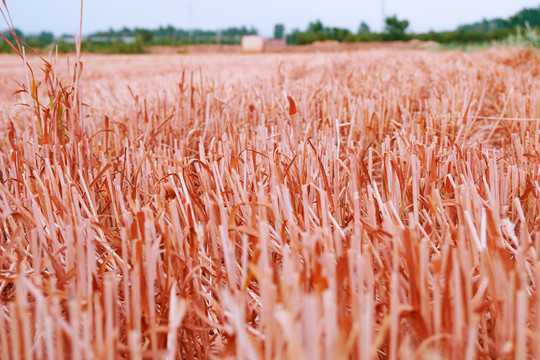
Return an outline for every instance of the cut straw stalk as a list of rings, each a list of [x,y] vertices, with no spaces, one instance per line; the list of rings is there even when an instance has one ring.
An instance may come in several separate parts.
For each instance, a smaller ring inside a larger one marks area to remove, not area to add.
[[[540,130],[534,121],[509,121],[495,132],[479,120],[498,119],[504,107],[505,119],[538,119],[538,78],[526,67],[515,70],[483,53],[470,54],[401,52],[398,62],[392,49],[364,53],[265,55],[257,59],[220,55],[192,56],[201,69],[197,77],[183,57],[142,56],[119,68],[115,57],[85,57],[85,77],[79,64],[69,78],[58,63],[42,73],[27,71],[35,80],[56,79],[36,92],[25,93],[29,104],[49,97],[71,111],[64,119],[68,137],[61,137],[53,126],[48,139],[24,123],[36,118],[33,111],[13,116],[13,135],[0,145],[0,219],[0,346],[1,358],[224,358],[362,358],[521,358],[538,353],[538,283],[539,145]],[[129,77],[129,90],[114,74],[122,72]],[[476,76],[484,68],[496,69],[488,79]],[[518,57],[514,50],[496,50],[501,57]],[[453,116],[467,111],[477,122]],[[47,105],[38,105],[45,120]],[[158,70],[179,75],[165,78]],[[24,78],[23,71],[9,76]],[[13,106],[13,99],[0,99]]]

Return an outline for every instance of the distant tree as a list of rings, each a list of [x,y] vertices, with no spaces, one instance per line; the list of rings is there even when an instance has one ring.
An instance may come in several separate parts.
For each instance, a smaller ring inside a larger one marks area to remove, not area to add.
[[[151,31],[146,29],[137,29],[135,33],[137,43],[142,44],[146,44],[152,41],[153,35]]]
[[[54,35],[52,34],[54,33],[42,31],[38,36],[38,43],[40,47],[44,47],[54,42]]]
[[[298,37],[300,33],[301,33],[299,29],[293,29],[293,30],[288,36],[287,34],[286,40],[287,44],[298,44]]]
[[[283,38],[285,30],[285,28],[283,24],[279,23],[274,25],[274,38],[279,39]]]
[[[6,31],[3,32],[3,34],[8,40],[13,41],[13,36],[11,32],[6,30]],[[19,38],[23,38],[24,36],[23,32],[19,29],[15,28],[14,31],[15,35]]]
[[[339,28],[333,27],[335,28],[331,28],[325,29],[326,34],[328,38],[328,39],[340,41],[340,42],[345,41],[351,41],[353,37],[350,35],[352,35],[349,29],[343,28]]]
[[[532,27],[540,26],[540,6],[535,8],[525,8],[506,19],[501,18],[485,19],[472,23],[459,26],[457,30],[459,31],[472,32],[490,32],[498,30],[512,30],[518,26],[524,27],[527,23]]]
[[[526,8],[522,10],[508,20],[508,22],[512,27],[519,26],[524,26],[527,22],[531,27],[540,26],[540,7],[536,8]]]
[[[370,29],[370,28],[366,22],[362,21],[360,25],[358,30],[358,34],[369,34],[371,32]]]
[[[309,23],[307,32],[315,33],[319,33],[323,32],[324,28],[324,27],[321,21],[319,20],[317,20],[317,21]]]
[[[405,37],[405,32],[409,24],[409,20],[400,20],[395,16],[385,18],[385,34],[388,40],[403,40]]]
[[[119,34],[122,36],[133,36],[135,35],[134,31],[133,31],[126,27],[123,27],[122,30],[119,31]]]

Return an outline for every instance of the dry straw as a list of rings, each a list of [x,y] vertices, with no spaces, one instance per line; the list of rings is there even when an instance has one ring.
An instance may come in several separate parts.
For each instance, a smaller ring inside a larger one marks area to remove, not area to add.
[[[126,91],[117,99],[89,76],[86,89],[79,55],[71,68],[71,76],[60,70],[57,59],[27,59],[20,42],[13,49],[24,61],[28,76],[17,95],[28,107],[1,125],[5,130],[0,161],[0,359],[228,358],[275,359],[437,359],[540,358],[540,301],[538,297],[540,230],[540,107],[539,57],[534,51],[498,50],[472,54],[381,50],[359,53],[265,55],[268,60],[236,55],[195,57],[207,70],[177,72],[179,82],[156,95],[159,81],[148,81],[149,87],[108,83]],[[243,74],[224,78],[225,70],[210,67],[233,59]],[[172,55],[167,62],[183,61]]]

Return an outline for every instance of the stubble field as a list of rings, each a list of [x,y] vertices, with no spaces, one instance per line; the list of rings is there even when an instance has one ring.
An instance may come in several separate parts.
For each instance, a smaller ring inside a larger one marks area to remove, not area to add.
[[[16,56],[0,56],[0,359],[162,359],[238,358],[243,359],[513,359],[540,358],[540,259],[540,58],[533,50],[495,49],[470,54],[382,48],[370,50],[320,53],[105,56],[82,55],[82,67],[76,57],[41,60],[29,55],[30,72]]]

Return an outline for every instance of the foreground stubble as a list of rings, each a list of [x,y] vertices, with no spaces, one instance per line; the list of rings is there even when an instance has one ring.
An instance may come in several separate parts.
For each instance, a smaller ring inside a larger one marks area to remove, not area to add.
[[[84,73],[76,88],[62,58],[50,70],[61,82],[40,75],[38,59],[32,59],[41,107],[23,93],[11,96],[14,77],[31,89],[22,70],[1,71],[2,91],[2,154],[0,158],[0,358],[173,358],[287,358],[291,359],[376,358],[540,358],[540,327],[538,295],[540,231],[540,100],[539,57],[532,51],[501,49],[472,54],[385,50],[324,54],[148,56],[120,57],[83,56]],[[1,56],[0,62],[13,65],[15,57]],[[38,128],[38,115],[51,131]],[[287,97],[295,102],[295,114]]]

